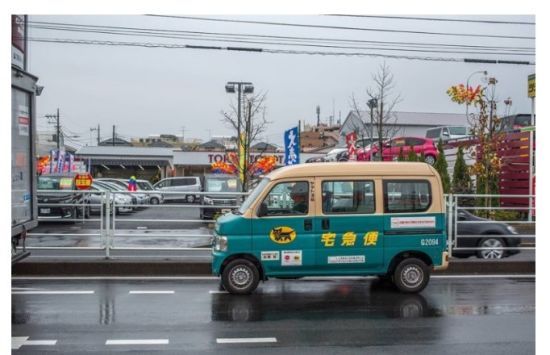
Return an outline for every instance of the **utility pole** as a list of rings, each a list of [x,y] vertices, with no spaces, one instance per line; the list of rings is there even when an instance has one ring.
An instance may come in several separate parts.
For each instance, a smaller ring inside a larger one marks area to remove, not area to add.
[[[45,115],[46,118],[51,119],[55,119],[56,131],[56,143],[57,149],[59,152],[60,146],[60,136],[61,132],[60,125],[60,120],[59,109],[58,107],[57,112],[54,116],[53,114],[49,115]],[[51,123],[53,122],[48,122]]]
[[[57,112],[56,116],[57,120],[56,128],[57,132],[57,149],[59,152],[60,146],[60,121],[59,108],[57,108]]]
[[[320,123],[320,107],[318,104],[316,108],[317,120],[317,127],[319,127]]]
[[[97,128],[90,128],[90,132],[97,131],[97,144],[99,147],[100,143],[100,125],[98,124]]]
[[[112,141],[112,145],[114,148],[115,144],[115,125],[113,125]]]

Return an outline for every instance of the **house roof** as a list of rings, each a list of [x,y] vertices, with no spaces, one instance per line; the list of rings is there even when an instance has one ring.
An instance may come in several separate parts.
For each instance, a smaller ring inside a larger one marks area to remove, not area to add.
[[[212,148],[225,149],[225,146],[222,144],[214,140],[210,140],[210,141],[200,144],[199,147],[204,148]]]
[[[87,157],[95,156],[126,157],[124,158],[133,157],[151,157],[172,159],[173,153],[172,149],[155,147],[140,147],[118,146],[85,146],[76,151],[76,156]]]
[[[393,124],[398,125],[432,126],[461,125],[469,126],[466,114],[446,113],[410,112],[397,111],[393,112],[397,120],[391,120]],[[363,122],[370,122],[370,111],[360,111],[361,118]],[[344,126],[350,117],[356,118],[356,111],[350,111],[343,125]]]

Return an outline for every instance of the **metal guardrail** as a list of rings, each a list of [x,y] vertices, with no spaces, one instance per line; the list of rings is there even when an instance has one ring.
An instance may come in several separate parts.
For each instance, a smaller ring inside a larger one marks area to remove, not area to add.
[[[507,195],[485,194],[450,194],[446,196],[449,212],[447,217],[448,235],[448,247],[449,255],[466,255],[474,253],[485,258],[496,258],[503,257],[502,253],[518,252],[522,250],[535,250],[535,233],[533,228],[533,234],[517,233],[514,226],[535,226],[535,222],[532,217],[535,209],[533,202],[535,195]],[[503,220],[494,220],[488,217],[497,215],[498,211],[513,212],[526,211],[527,215],[523,219]],[[528,207],[500,206],[500,199],[525,199]],[[477,234],[465,226],[473,225]],[[469,212],[473,211],[486,216],[477,216]],[[489,206],[474,206],[471,204],[482,204],[489,204]],[[524,240],[532,240],[531,246]],[[496,206],[491,205],[496,199]],[[468,205],[463,201],[469,201]]]
[[[130,238],[145,235],[138,233],[127,233],[116,227],[120,223],[152,223],[185,225],[191,223],[212,224],[216,220],[153,218],[121,218],[122,211],[126,211],[126,217],[130,216],[133,210],[148,208],[158,209],[183,208],[221,210],[238,208],[248,193],[232,192],[192,192],[198,196],[216,196],[215,200],[234,200],[235,204],[177,204],[173,203],[151,204],[148,197],[140,203],[136,198],[133,203],[127,203],[132,200],[120,196],[153,195],[181,195],[183,200],[190,192],[134,191],[70,191],[66,190],[56,191],[39,191],[37,193],[58,194],[78,194],[82,197],[78,202],[68,203],[38,202],[38,209],[66,207],[81,210],[80,218],[58,218],[54,220],[72,222],[98,222],[97,232],[89,233],[55,233],[61,236],[100,237],[99,246],[74,246],[62,247],[40,246],[26,246],[30,250],[104,250],[106,258],[110,258],[112,250],[188,251],[210,250],[210,248],[190,247],[161,247],[157,246],[137,247],[116,246],[116,241],[123,237]],[[506,225],[525,226],[534,226],[535,222],[527,219],[498,221],[486,220],[462,220],[456,217],[463,211],[469,212],[493,214],[497,211],[527,212],[530,216],[535,207],[529,207],[481,206],[472,206],[472,202],[488,199],[521,198],[534,199],[535,195],[482,195],[448,194],[445,198],[447,206],[447,243],[450,256],[468,253],[482,253],[486,251],[508,252],[522,250],[534,250],[535,234],[523,233],[507,233],[491,234],[465,233],[461,226],[472,225],[484,226],[491,223],[502,227],[501,232],[505,231]],[[212,234],[195,234],[172,228],[170,234],[161,229],[148,229],[147,237],[196,238],[204,237],[212,239]],[[86,208],[100,209],[98,218],[86,218]],[[498,239],[504,242],[503,245],[484,246],[483,241]],[[29,237],[41,237],[52,233],[28,232]],[[520,240],[521,244],[512,247],[506,242],[511,239]],[[39,222],[44,222],[51,219],[39,216]],[[465,199],[471,202],[465,205]],[[532,240],[531,244],[523,242]]]

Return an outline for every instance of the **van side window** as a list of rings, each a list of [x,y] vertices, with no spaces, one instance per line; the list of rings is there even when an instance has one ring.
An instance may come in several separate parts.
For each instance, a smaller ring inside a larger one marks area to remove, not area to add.
[[[419,212],[426,211],[430,206],[432,201],[431,188],[429,181],[421,180],[396,180],[392,181],[384,180],[384,208],[385,212],[403,213],[412,212]]]
[[[322,210],[324,214],[352,213],[363,214],[371,214],[375,212],[374,181],[323,181],[322,186]]]
[[[263,201],[260,210],[263,210],[261,214],[263,216],[275,216],[298,215],[304,215],[308,213],[309,209],[309,182],[301,181],[299,182],[283,182],[274,186]]]

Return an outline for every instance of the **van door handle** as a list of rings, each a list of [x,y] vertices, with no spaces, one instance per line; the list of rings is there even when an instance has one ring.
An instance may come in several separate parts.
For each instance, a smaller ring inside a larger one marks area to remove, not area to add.
[[[313,230],[312,229],[312,220],[310,219],[305,219],[304,222],[304,230],[309,231]]]
[[[328,230],[330,227],[330,220],[326,218],[324,219],[322,219],[322,229],[324,230]]]

